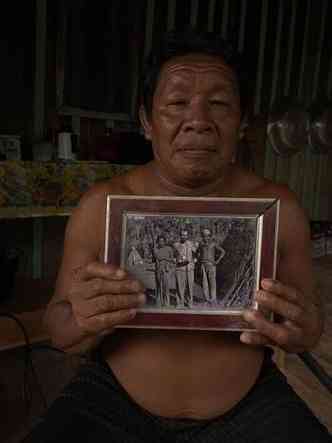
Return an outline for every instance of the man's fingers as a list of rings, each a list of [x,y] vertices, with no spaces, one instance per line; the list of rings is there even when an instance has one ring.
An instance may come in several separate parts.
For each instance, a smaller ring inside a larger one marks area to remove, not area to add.
[[[71,288],[68,298],[72,301],[77,300],[86,300],[95,298],[101,295],[110,294],[134,294],[139,292],[143,293],[145,289],[143,285],[139,281],[135,280],[131,280],[111,281],[99,278],[95,278],[90,280],[83,283],[79,283]],[[84,285],[84,292],[82,289],[82,285]]]
[[[293,327],[288,327],[287,324],[275,323],[268,320],[258,311],[254,311],[246,311],[243,313],[243,317],[257,332],[265,337],[269,340],[271,344],[279,346],[285,348],[290,345],[293,347],[298,343],[301,342],[302,336],[301,328],[297,328],[293,323]]]
[[[129,276],[126,271],[116,266],[110,264],[106,264],[95,261],[88,264],[84,265],[78,267],[73,270],[73,276],[75,281],[87,281],[91,279],[98,278],[109,280],[121,280]]]
[[[137,309],[145,303],[144,287],[142,283],[132,277],[124,270],[114,266],[97,262],[95,262],[76,268],[73,272],[73,280],[67,295],[68,301],[71,303],[74,316],[79,327],[88,335],[94,334],[98,334],[109,331],[121,323],[126,323],[136,315]]]
[[[305,302],[302,293],[298,291],[294,288],[287,286],[276,280],[268,279],[263,279],[261,282],[261,286],[263,290],[269,293],[273,293],[279,296],[284,299],[303,307]]]
[[[104,331],[108,331],[117,326],[126,323],[134,318],[136,314],[137,310],[133,308],[134,309],[125,309],[95,316],[83,320],[78,318],[78,323],[82,330],[84,330],[87,334],[91,335],[98,334]]]
[[[300,325],[303,325],[306,319],[305,311],[303,307],[282,298],[278,295],[265,291],[261,290],[257,292],[255,299],[260,307],[262,307],[274,313],[279,315],[288,320]]]
[[[146,300],[145,294],[132,294],[110,295],[108,294],[97,297],[93,299],[86,300],[85,302],[80,304],[77,314],[83,317],[88,318],[101,314],[114,312],[114,311],[126,309],[137,308],[142,307]]]
[[[252,345],[261,346],[272,345],[272,342],[268,338],[261,334],[257,332],[253,331],[246,331],[241,333],[240,338],[241,342]]]

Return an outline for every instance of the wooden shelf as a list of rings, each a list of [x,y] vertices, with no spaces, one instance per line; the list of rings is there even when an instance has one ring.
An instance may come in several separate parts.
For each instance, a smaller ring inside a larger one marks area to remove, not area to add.
[[[55,207],[51,206],[41,207],[37,206],[33,207],[27,207],[21,206],[23,207],[4,207],[0,208],[0,219],[6,219],[29,218],[45,217],[56,216],[69,216],[73,208],[69,207]]]

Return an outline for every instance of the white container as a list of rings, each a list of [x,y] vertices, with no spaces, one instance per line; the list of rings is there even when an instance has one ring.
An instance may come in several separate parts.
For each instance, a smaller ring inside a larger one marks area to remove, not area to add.
[[[60,159],[67,160],[71,160],[74,158],[72,150],[71,136],[71,132],[62,132],[58,134],[58,158]]]
[[[6,161],[7,160],[21,160],[21,140],[20,136],[14,135],[0,135],[0,153],[5,156]]]

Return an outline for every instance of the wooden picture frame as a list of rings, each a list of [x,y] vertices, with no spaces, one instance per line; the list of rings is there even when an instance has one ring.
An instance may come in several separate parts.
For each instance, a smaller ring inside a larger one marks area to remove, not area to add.
[[[260,309],[253,297],[263,278],[275,278],[278,233],[279,199],[158,197],[107,195],[104,261],[124,268],[145,285],[147,300],[145,305],[139,309],[134,319],[120,327],[137,328],[223,330],[248,330],[252,328],[241,317],[246,308]]]

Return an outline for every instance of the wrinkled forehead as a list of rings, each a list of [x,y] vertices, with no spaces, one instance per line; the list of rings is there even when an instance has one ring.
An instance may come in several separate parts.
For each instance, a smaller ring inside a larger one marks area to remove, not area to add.
[[[220,57],[204,54],[189,54],[187,55],[174,57],[166,62],[163,66],[160,73],[157,87],[162,88],[166,86],[183,82],[183,83],[192,81],[192,76],[198,74],[204,78],[204,77],[234,89],[238,90],[238,83],[236,75],[232,68]]]

